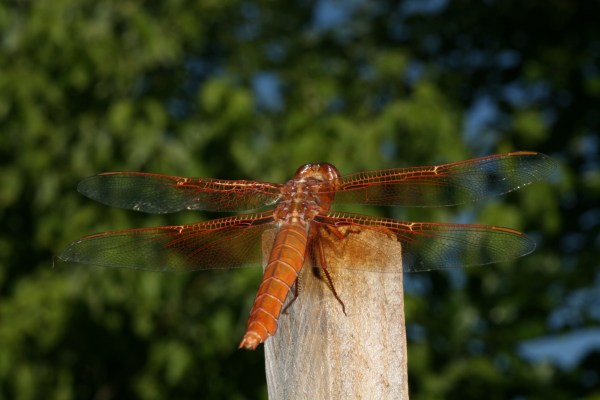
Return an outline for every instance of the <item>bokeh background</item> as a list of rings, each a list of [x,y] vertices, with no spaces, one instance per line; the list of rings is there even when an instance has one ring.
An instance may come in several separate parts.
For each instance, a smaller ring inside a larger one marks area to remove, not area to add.
[[[475,222],[512,227],[527,232],[539,244],[535,253],[514,262],[463,270],[406,275],[406,305],[411,399],[600,399],[600,142],[600,1],[469,1],[421,0],[403,1],[331,0],[274,2],[245,0],[164,1],[8,0],[0,5],[0,399],[266,399],[263,353],[236,350],[260,276],[259,269],[173,274],[55,265],[53,259],[69,242],[93,232],[198,221],[217,215],[195,212],[156,216],[109,208],[78,195],[75,184],[82,178],[103,171],[144,171],[180,175],[285,182],[301,163],[320,160],[333,163],[343,172],[438,163],[515,150],[536,150],[554,157],[560,165],[552,178],[504,197],[461,207],[426,209],[358,208],[354,211],[414,220]]]

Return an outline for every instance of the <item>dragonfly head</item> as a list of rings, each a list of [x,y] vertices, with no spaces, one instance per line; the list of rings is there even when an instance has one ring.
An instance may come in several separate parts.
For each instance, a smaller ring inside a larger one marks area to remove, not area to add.
[[[337,168],[331,164],[323,162],[317,163],[309,163],[302,166],[297,170],[294,176],[294,179],[314,179],[325,182],[334,182],[341,176]]]

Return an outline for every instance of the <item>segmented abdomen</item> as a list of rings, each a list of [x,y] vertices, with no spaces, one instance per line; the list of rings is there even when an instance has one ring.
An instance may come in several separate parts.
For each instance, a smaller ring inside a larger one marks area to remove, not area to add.
[[[243,340],[240,344],[240,348],[254,349],[270,336],[274,335],[277,329],[277,323],[285,300],[293,284],[296,280],[304,262],[307,243],[307,234],[306,227],[300,223],[287,223],[282,226],[275,239],[268,263],[263,274],[263,278],[252,308]]]

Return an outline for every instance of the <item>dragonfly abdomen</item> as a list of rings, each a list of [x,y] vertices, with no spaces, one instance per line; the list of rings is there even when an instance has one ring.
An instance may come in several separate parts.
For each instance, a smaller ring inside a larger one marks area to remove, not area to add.
[[[269,337],[275,334],[279,317],[285,300],[292,286],[296,280],[304,262],[307,243],[307,233],[305,224],[290,222],[283,225],[277,235],[272,248],[268,263],[263,274],[263,278],[252,308],[243,340],[240,344],[240,348],[254,349]]]

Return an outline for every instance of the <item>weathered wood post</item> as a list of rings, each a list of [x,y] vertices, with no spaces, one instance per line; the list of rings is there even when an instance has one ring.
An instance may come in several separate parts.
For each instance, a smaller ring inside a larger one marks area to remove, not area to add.
[[[386,235],[372,230],[348,235],[343,239],[338,239],[335,247],[325,244],[324,249],[335,287],[346,308],[347,316],[324,280],[313,273],[308,262],[303,269],[300,295],[286,313],[281,316],[277,333],[265,342],[266,375],[270,400],[323,399],[393,399],[408,400],[407,364],[402,277],[402,272],[367,272],[373,267],[379,270],[401,271],[401,244]],[[344,251],[344,249],[360,249],[366,246],[375,251]],[[272,243],[269,238],[265,237],[265,243]],[[338,268],[351,265],[351,269]]]

